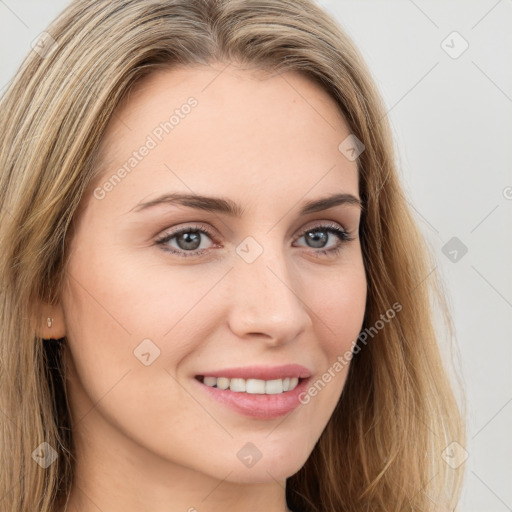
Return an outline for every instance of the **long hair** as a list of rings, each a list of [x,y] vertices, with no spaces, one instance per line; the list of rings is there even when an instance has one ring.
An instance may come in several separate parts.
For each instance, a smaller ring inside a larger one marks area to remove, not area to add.
[[[356,512],[376,510],[382,512],[454,510],[460,495],[464,465],[447,464],[445,454],[456,443],[465,447],[465,401],[459,401],[439,349],[453,341],[454,331],[431,250],[421,234],[400,183],[391,132],[383,103],[361,55],[339,25],[311,0],[82,0],[72,2],[48,28],[41,44],[28,54],[0,102],[0,265],[1,287],[0,328],[0,492],[2,512],[54,512],[72,487],[75,464],[73,438],[66,392],[65,339],[45,342],[36,333],[37,301],[57,301],[68,258],[68,245],[77,208],[98,172],[96,157],[106,127],[120,101],[137,81],[157,70],[178,64],[205,65],[214,62],[229,62],[275,72],[298,71],[318,84],[334,98],[353,135],[366,146],[358,159],[360,195],[364,205],[359,231],[368,287],[363,330],[367,337],[359,336],[340,401],[303,467],[287,479],[286,494],[289,507],[315,512]],[[44,470],[31,455],[45,441],[58,452],[58,459]],[[382,315],[396,304],[395,317],[380,328]],[[441,312],[442,328],[438,329],[435,312]]]

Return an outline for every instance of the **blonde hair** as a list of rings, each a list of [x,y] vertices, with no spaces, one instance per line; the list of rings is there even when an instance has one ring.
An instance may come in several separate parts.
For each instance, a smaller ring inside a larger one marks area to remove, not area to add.
[[[454,468],[445,463],[442,452],[453,440],[465,447],[465,405],[458,402],[441,356],[431,301],[436,301],[445,321],[446,341],[453,339],[453,328],[430,251],[415,223],[400,184],[386,112],[370,74],[353,43],[331,17],[309,0],[84,0],[72,2],[48,28],[43,51],[30,52],[0,102],[0,240],[1,305],[0,312],[0,406],[2,411],[0,493],[2,510],[15,512],[54,511],[72,487],[75,460],[62,354],[66,343],[44,341],[36,335],[37,301],[56,302],[66,267],[68,243],[77,209],[98,171],[96,158],[105,128],[119,103],[133,84],[153,71],[180,63],[187,65],[232,62],[276,72],[295,70],[312,79],[335,99],[353,134],[366,146],[358,159],[360,194],[365,206],[361,220],[360,237],[368,284],[368,296],[363,327],[370,330],[393,304],[400,303],[401,311],[353,356],[341,398],[305,465],[287,480],[286,494],[289,507],[316,512],[343,512],[378,510],[382,512],[453,510],[460,495],[464,465]],[[30,454],[44,441],[57,450],[59,458],[45,470],[33,461]]]

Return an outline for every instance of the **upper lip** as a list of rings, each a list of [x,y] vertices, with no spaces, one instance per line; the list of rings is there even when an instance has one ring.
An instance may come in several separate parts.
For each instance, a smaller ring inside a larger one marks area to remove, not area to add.
[[[284,364],[286,365],[274,366],[255,366],[228,368],[220,370],[206,371],[197,375],[203,377],[207,376],[218,377],[251,379],[270,380],[290,377],[291,378],[295,377],[300,378],[307,378],[311,376],[310,370],[302,365],[294,364]]]

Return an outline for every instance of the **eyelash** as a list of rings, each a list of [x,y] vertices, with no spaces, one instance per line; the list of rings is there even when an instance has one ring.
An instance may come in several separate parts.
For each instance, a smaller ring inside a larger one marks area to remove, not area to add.
[[[199,256],[210,249],[203,249],[192,251],[188,251],[171,249],[164,244],[184,233],[201,233],[208,236],[214,241],[214,236],[210,231],[202,227],[196,225],[180,229],[164,235],[156,240],[156,244],[162,246],[162,250],[166,251],[181,257],[188,257]],[[335,256],[341,251],[343,243],[354,239],[347,232],[340,228],[335,224],[328,223],[318,225],[304,230],[299,237],[300,238],[309,232],[324,231],[331,233],[338,237],[339,241],[338,245],[330,249],[318,249],[310,248],[314,253],[329,256]]]

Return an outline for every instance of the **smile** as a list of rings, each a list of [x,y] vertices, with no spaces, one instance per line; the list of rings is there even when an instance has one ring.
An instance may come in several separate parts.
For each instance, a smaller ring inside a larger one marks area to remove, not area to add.
[[[235,378],[204,376],[196,376],[198,380],[207,386],[225,390],[229,389],[234,392],[253,394],[279,394],[294,390],[298,384],[300,379],[296,377],[290,377],[274,379],[270,380],[252,379]]]

